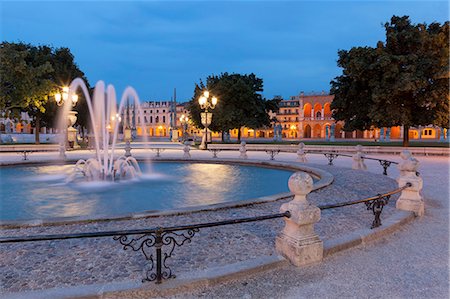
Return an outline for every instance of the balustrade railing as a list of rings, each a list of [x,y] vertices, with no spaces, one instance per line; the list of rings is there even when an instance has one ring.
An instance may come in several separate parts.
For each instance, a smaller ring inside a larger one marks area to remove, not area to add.
[[[379,194],[376,196],[371,197],[359,200],[351,201],[327,205],[319,205],[318,208],[322,210],[337,208],[352,205],[363,203],[366,205],[367,210],[372,210],[374,217],[375,217],[371,225],[371,229],[378,227],[382,225],[381,220],[381,214],[384,208],[389,202],[392,195],[399,193],[405,189],[411,187],[412,185],[411,183],[407,183],[406,185],[402,187],[383,194]]]
[[[201,228],[205,228],[236,224],[260,221],[285,217],[290,218],[290,211],[282,213],[272,214],[254,217],[232,219],[221,221],[169,227],[159,227],[146,229],[124,230],[120,230],[96,232],[64,234],[44,235],[40,235],[17,237],[8,237],[0,238],[0,243],[16,243],[36,241],[45,241],[90,238],[112,237],[122,245],[124,250],[140,251],[148,262],[145,271],[145,276],[141,281],[154,281],[159,285],[163,279],[176,278],[171,269],[166,263],[169,258],[171,258],[176,246],[178,247],[191,242],[191,240]],[[155,248],[155,253],[149,253],[148,248]],[[169,249],[163,252],[165,246]]]

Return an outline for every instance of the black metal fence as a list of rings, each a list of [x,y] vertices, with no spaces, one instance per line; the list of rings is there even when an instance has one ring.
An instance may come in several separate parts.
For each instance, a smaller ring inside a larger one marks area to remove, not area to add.
[[[359,200],[343,202],[341,203],[326,205],[319,205],[318,207],[322,210],[337,208],[362,203],[366,205],[367,210],[372,210],[374,217],[375,217],[371,225],[371,229],[378,227],[382,225],[381,220],[381,214],[384,208],[389,202],[392,195],[399,193],[405,189],[412,186],[412,183],[408,183],[404,186],[396,189],[386,193],[371,197]]]
[[[252,217],[226,220],[222,221],[170,227],[159,227],[147,229],[127,230],[120,230],[97,232],[62,234],[15,237],[5,237],[0,239],[0,243],[15,243],[35,241],[44,241],[89,238],[112,237],[122,245],[124,250],[140,251],[144,256],[148,263],[145,270],[145,276],[142,281],[156,281],[157,284],[161,283],[163,279],[176,278],[171,269],[165,262],[172,257],[175,247],[191,242],[191,240],[200,229],[204,228],[236,224],[267,220],[272,219],[285,217],[290,218],[290,212],[288,212]],[[155,254],[147,252],[150,247],[155,247]],[[162,247],[167,245],[168,249],[163,252]]]

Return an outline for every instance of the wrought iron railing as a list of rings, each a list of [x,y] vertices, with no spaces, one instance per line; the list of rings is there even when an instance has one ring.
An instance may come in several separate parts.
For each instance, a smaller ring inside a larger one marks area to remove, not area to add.
[[[290,218],[290,211],[283,213],[265,215],[261,216],[235,219],[221,221],[179,226],[167,227],[159,227],[147,229],[105,231],[101,232],[76,233],[68,234],[40,235],[17,237],[8,237],[0,238],[0,243],[14,243],[36,241],[44,241],[89,238],[112,237],[122,245],[124,250],[132,249],[134,251],[141,251],[147,262],[145,272],[145,276],[142,281],[155,281],[158,285],[163,279],[176,278],[171,269],[166,263],[169,258],[171,258],[176,246],[180,246],[191,242],[191,240],[200,229],[204,228],[244,223],[266,220],[285,217]],[[147,252],[150,247],[155,247],[155,252],[156,256]],[[164,246],[168,247],[167,252],[162,250]],[[137,235],[137,237],[129,237]]]
[[[306,153],[311,154],[323,154],[328,160],[328,165],[333,165],[333,162],[336,158],[340,156],[347,157],[352,157],[352,155],[347,154],[343,154],[335,152],[320,152],[306,151]],[[398,162],[388,160],[369,157],[362,157],[362,159],[373,160],[378,161],[383,168],[383,174],[387,176],[387,170],[391,164],[398,164]]]
[[[371,229],[378,227],[382,225],[381,220],[381,214],[384,208],[389,202],[392,195],[399,193],[405,189],[412,186],[412,184],[408,182],[405,186],[396,189],[386,193],[371,197],[359,200],[351,201],[327,205],[319,205],[318,207],[322,210],[337,208],[362,203],[366,205],[367,210],[372,210],[374,217],[371,227]]]

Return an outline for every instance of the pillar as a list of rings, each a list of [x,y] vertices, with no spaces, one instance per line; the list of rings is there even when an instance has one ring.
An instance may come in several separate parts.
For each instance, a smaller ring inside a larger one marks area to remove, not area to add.
[[[312,191],[313,183],[311,176],[303,172],[295,172],[289,179],[288,185],[291,192],[294,193],[294,199],[291,201],[282,205],[280,209],[282,213],[289,211],[291,216],[288,218],[284,218],[285,222],[285,226],[281,233],[276,238],[276,250],[283,256],[296,266],[302,266],[314,263],[319,262],[323,259],[323,243],[314,230],[314,224],[320,220],[321,212],[319,208],[311,204],[307,200],[307,195]]]
[[[424,215],[424,203],[421,191],[423,187],[423,182],[422,178],[418,175],[417,170],[419,166],[418,160],[414,158],[408,150],[404,150],[400,155],[402,159],[398,166],[400,172],[400,176],[397,180],[400,188],[406,186],[408,182],[412,185],[406,188],[402,191],[400,196],[396,204],[396,208],[402,210],[414,212],[416,216],[420,216]]]

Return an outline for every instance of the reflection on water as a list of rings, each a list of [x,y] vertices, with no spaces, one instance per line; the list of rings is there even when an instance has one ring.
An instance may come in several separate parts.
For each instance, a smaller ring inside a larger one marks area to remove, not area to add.
[[[72,169],[73,165],[49,166],[6,167],[0,168],[0,219],[4,220],[78,216],[114,215],[147,210],[159,210],[202,205],[254,198],[277,193],[288,191],[287,182],[291,172],[286,171],[245,166],[195,163],[154,163],[150,166],[145,164],[140,168],[146,170],[141,178],[129,181],[115,182],[81,182],[70,184],[65,184],[65,178]]]

